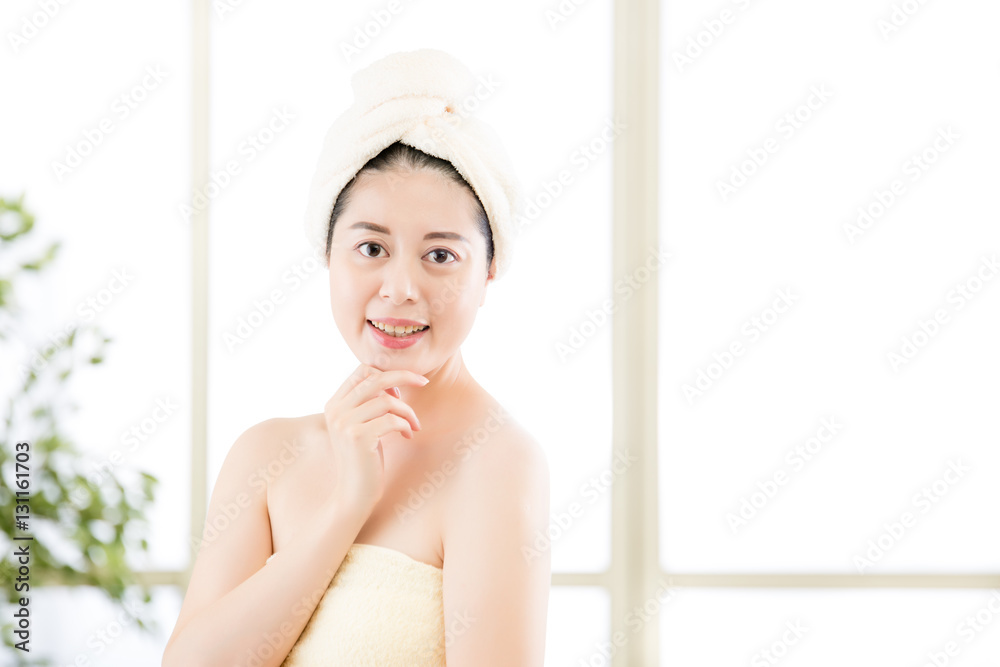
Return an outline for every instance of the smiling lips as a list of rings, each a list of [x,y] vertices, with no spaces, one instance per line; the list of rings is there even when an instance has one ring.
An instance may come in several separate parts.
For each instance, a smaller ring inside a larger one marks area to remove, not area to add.
[[[423,337],[430,326],[410,320],[399,320],[392,318],[386,318],[382,320],[367,320],[367,327],[372,333],[375,338],[382,346],[394,349],[406,348],[412,345]]]
[[[378,320],[368,320],[369,323],[389,335],[395,336],[408,335],[414,332],[418,332],[428,328],[427,325],[421,325],[417,323],[409,323],[410,321],[406,324],[400,324],[403,320],[389,322]]]

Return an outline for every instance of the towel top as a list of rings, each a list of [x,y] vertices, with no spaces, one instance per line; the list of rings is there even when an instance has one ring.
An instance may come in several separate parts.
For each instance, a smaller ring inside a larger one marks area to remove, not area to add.
[[[366,665],[406,666],[421,665],[436,667],[445,665],[445,631],[442,590],[443,569],[415,560],[401,552],[381,546],[355,543],[350,548],[291,651],[280,667],[332,667]]]
[[[522,187],[497,133],[473,113],[493,86],[485,87],[462,62],[446,52],[436,49],[420,49],[391,54],[354,73],[351,79],[354,103],[333,122],[326,134],[310,187],[305,217],[305,232],[318,260],[326,264],[326,244],[332,208],[342,189],[368,161],[388,146],[398,141],[450,162],[469,184],[482,204],[489,220],[494,245],[495,279],[504,274],[510,262],[517,219],[523,208]]]

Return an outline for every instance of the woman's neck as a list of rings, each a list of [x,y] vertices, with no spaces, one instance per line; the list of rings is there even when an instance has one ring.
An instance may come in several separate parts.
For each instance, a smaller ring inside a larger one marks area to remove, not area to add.
[[[469,373],[459,350],[437,369],[422,374],[431,381],[424,387],[409,385],[399,387],[400,398],[412,408],[423,425],[439,422],[442,417],[451,413],[459,402],[479,386]]]

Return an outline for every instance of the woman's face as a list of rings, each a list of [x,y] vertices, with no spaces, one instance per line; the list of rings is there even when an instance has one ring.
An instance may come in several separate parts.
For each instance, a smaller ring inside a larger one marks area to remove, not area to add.
[[[333,228],[329,266],[332,312],[338,328],[359,361],[383,370],[407,369],[423,375],[440,367],[457,351],[469,332],[492,277],[486,276],[486,242],[476,224],[473,212],[476,200],[465,187],[434,171],[421,169],[365,173],[354,186],[347,206]],[[428,327],[422,332],[393,337],[377,329],[372,322],[387,324],[386,320],[408,320]]]

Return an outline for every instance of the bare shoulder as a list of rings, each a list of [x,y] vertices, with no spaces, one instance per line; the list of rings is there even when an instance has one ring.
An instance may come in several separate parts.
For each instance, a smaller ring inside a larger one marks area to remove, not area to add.
[[[240,433],[231,446],[224,459],[213,493],[221,500],[228,496],[237,495],[239,501],[245,504],[247,495],[266,512],[268,492],[270,485],[295,463],[306,449],[307,435],[311,417],[273,417],[253,424]]]
[[[228,456],[245,456],[254,458],[267,453],[275,440],[287,429],[287,418],[274,417],[258,422],[246,428],[236,439],[230,449]]]
[[[258,430],[255,437],[258,459],[257,475],[267,481],[269,486],[281,478],[291,477],[287,474],[296,467],[308,466],[309,455],[315,448],[315,444],[323,429],[323,414],[318,414],[295,417],[279,417],[268,419],[251,428]]]
[[[296,417],[275,417],[263,420],[249,427],[241,434],[240,439],[247,438],[251,443],[250,447],[255,447],[265,452],[280,446],[291,440],[302,441],[311,431],[315,430],[322,416],[321,412],[319,415],[307,415]]]
[[[310,417],[274,417],[256,423],[246,429],[240,434],[231,447],[227,458],[231,456],[243,458],[257,464],[266,464],[284,448],[294,450],[301,449],[305,428]]]
[[[249,492],[265,499],[265,505],[270,509],[270,498],[281,481],[299,476],[294,470],[302,468],[310,448],[310,443],[314,442],[317,423],[315,414],[298,417],[277,417],[266,419],[251,426],[241,433],[232,446],[226,458],[233,458],[235,464],[242,470]]]
[[[238,436],[228,450],[212,489],[201,535],[192,535],[191,540],[196,552],[192,573],[174,631],[169,641],[201,610],[220,598],[248,578],[261,567],[272,552],[271,532],[266,500],[267,481],[259,479],[259,472],[288,432],[289,425],[286,420],[276,418],[262,421],[247,428]]]
[[[547,501],[549,489],[549,465],[543,444],[510,413],[494,400],[483,400],[477,412],[478,416],[462,438],[457,482],[465,499],[471,494],[478,496],[503,495],[510,498],[512,492],[516,492],[527,501],[532,500],[535,504],[543,498]]]
[[[548,464],[543,445],[510,414],[493,401],[482,411],[472,411],[472,430],[467,430],[463,444],[467,451],[459,464],[454,494],[446,505],[447,518],[443,528],[444,566],[443,594],[445,618],[466,614],[477,621],[463,630],[462,640],[453,642],[447,649],[447,664],[506,665],[541,665],[544,652],[547,607],[551,565],[549,550],[534,548],[547,531],[549,519],[549,491]]]

